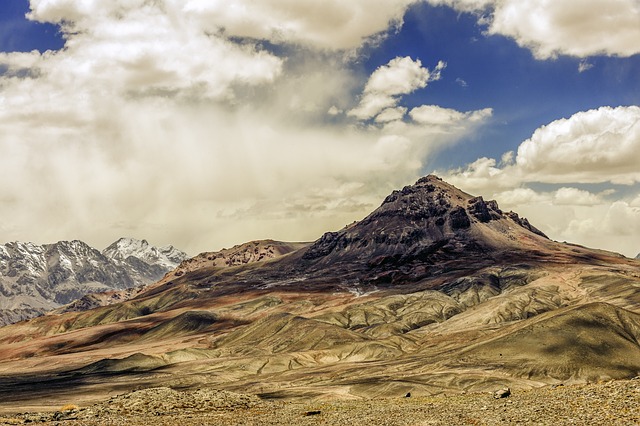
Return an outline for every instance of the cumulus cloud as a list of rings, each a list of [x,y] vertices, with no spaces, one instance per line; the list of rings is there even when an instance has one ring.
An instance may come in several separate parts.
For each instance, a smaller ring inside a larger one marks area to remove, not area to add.
[[[220,1],[197,0],[164,0],[159,3],[170,17],[183,16],[186,20],[185,24],[202,30],[209,34],[223,34],[229,37],[236,37],[266,40],[276,43],[302,44],[307,46],[332,50],[357,48],[366,40],[386,32],[391,27],[401,25],[405,9],[416,0],[356,0],[345,2],[334,0],[310,0],[303,2],[287,0],[265,0],[258,2],[247,0]],[[153,3],[142,0],[121,0],[111,1],[31,0],[32,18],[40,21],[56,23],[63,22],[70,25],[76,30],[84,30],[88,28],[86,16],[94,16],[96,21],[103,21],[103,17],[116,18],[145,9],[154,9]]]
[[[636,106],[610,108],[606,107],[577,113],[566,119],[557,120],[536,130],[531,137],[520,145],[515,156],[511,152],[504,154],[501,162],[491,158],[481,158],[462,168],[443,173],[444,177],[464,190],[496,198],[504,208],[511,209],[529,216],[533,223],[554,238],[612,250],[631,255],[639,251],[640,230],[637,226],[640,202],[638,197],[626,199],[616,198],[613,187],[599,192],[570,185],[625,185],[636,188],[640,182],[638,167],[640,163],[640,108]],[[544,190],[534,188],[541,183],[556,188]]]
[[[569,187],[562,187],[556,191],[554,198],[554,203],[557,205],[574,205],[587,206],[600,204],[602,202],[599,196],[588,191]]]
[[[192,0],[186,2],[185,9],[207,23],[214,29],[222,29],[231,36],[264,39],[279,42],[297,43],[327,49],[350,49],[359,47],[368,38],[385,32],[391,27],[400,26],[406,8],[416,0],[356,0],[347,2],[336,0],[313,0],[302,2],[287,0],[267,0],[259,2],[248,0],[238,0],[231,2],[213,2],[205,0]]]
[[[630,234],[636,235],[640,233],[640,208],[630,206],[626,201],[616,201],[611,205],[606,214],[604,226],[616,236],[626,236]]]
[[[586,57],[596,55],[622,56],[627,57],[640,53],[640,4],[635,0],[565,0],[561,1],[517,0],[427,0],[433,4],[445,4],[463,11],[480,13],[482,23],[487,25],[488,34],[498,34],[513,38],[519,45],[530,49],[536,57],[542,59],[553,58],[560,54],[578,57]]]
[[[414,60],[409,57],[398,57],[393,59],[387,64],[379,67],[372,73],[364,88],[363,94],[359,104],[356,108],[350,110],[348,114],[362,120],[366,120],[374,117],[385,109],[396,107],[402,95],[410,94],[416,90],[426,87],[429,82],[440,79],[440,74],[446,65],[444,62],[440,61],[432,72],[423,66],[419,59]]]
[[[640,162],[640,107],[630,106],[616,108],[606,107],[577,113],[568,119],[557,120],[536,130],[531,138],[522,143],[518,149],[515,167],[529,179],[555,183],[568,182],[597,182],[606,181],[625,184],[640,182],[640,171],[637,166]]]
[[[605,107],[576,113],[568,119],[556,120],[536,130],[530,138],[521,143],[514,160],[507,163],[500,167],[495,159],[481,158],[465,167],[451,173],[453,180],[465,182],[475,189],[486,187],[517,185],[524,182],[538,182],[558,184],[567,183],[591,183],[606,182],[629,185],[640,182],[640,171],[637,166],[640,162],[640,106],[622,106],[617,108]]]

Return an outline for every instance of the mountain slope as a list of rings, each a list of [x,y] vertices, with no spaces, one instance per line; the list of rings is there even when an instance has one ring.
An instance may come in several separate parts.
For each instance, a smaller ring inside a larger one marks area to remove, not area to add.
[[[0,315],[0,325],[14,322],[40,315],[45,312],[77,299],[87,294],[113,289],[125,289],[156,281],[178,264],[170,259],[167,255],[173,256],[174,261],[182,261],[187,255],[170,247],[163,252],[150,246],[144,241],[129,239],[120,239],[102,253],[80,241],[62,241],[54,244],[40,245],[19,242],[9,243],[0,246]],[[131,250],[131,246],[138,246],[140,250]],[[129,243],[123,246],[123,242]]]
[[[50,312],[56,314],[82,311],[111,305],[129,300],[157,286],[177,278],[189,272],[207,268],[223,268],[244,265],[274,259],[305,247],[310,243],[295,243],[270,240],[262,240],[260,241],[253,241],[235,246],[229,249],[223,249],[219,251],[202,253],[190,258],[182,260],[177,266],[166,274],[163,279],[156,283],[147,284],[121,290],[113,290],[96,293],[89,293],[76,301]],[[157,249],[162,255],[162,250],[171,254],[166,256],[170,259],[184,258],[184,256],[175,256],[182,253],[168,245],[169,249]],[[145,246],[146,240],[137,244],[121,244],[125,249],[125,253],[133,253],[140,250],[127,250],[126,248]],[[121,263],[127,261],[129,254],[116,254],[110,255]],[[109,247],[116,247],[122,239]]]
[[[431,175],[387,197],[381,206],[364,219],[338,231],[328,233],[310,245],[261,241],[238,246],[221,254],[203,254],[135,294],[129,300],[83,312],[51,315],[0,329],[0,395],[11,390],[14,400],[29,399],[44,379],[59,383],[69,396],[82,399],[87,391],[109,393],[116,373],[118,392],[140,386],[207,387],[260,394],[272,398],[374,397],[490,390],[503,386],[523,389],[558,383],[619,378],[640,374],[640,264],[621,255],[553,241],[514,213],[501,211],[497,204],[463,192]]]

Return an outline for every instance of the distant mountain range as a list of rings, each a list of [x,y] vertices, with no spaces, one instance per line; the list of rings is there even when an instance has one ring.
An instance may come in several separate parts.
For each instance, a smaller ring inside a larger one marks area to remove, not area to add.
[[[116,289],[125,289],[142,285],[157,281],[187,258],[187,254],[171,246],[154,247],[146,241],[122,237],[101,252],[81,241],[62,241],[52,244],[39,245],[31,243],[11,242],[0,246],[0,326],[37,316],[66,304],[89,293],[99,292]]]

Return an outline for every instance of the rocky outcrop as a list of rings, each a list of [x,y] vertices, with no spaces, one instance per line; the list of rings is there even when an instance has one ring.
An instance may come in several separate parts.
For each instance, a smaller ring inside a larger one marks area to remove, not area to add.
[[[205,252],[191,258],[182,261],[176,269],[169,275],[173,277],[178,277],[192,271],[204,268],[220,268],[244,265],[259,262],[275,259],[303,248],[307,247],[310,243],[300,242],[284,242],[272,240],[258,240],[237,245],[231,248],[213,252]]]

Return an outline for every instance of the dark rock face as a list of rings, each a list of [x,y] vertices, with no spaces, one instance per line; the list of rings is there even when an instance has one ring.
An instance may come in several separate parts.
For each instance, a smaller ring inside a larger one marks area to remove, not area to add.
[[[531,225],[527,219],[525,218],[520,218],[517,213],[513,212],[509,211],[511,212],[506,213],[506,216],[513,220],[515,222],[522,227],[538,235],[548,238],[543,232]]]
[[[481,222],[486,223],[492,220],[497,220],[502,218],[502,212],[499,208],[497,202],[492,200],[485,202],[482,196],[472,198],[468,202],[469,205],[468,209],[469,213]]]
[[[450,221],[452,229],[456,230],[459,229],[466,229],[470,227],[471,223],[467,214],[464,208],[460,207],[456,207],[456,208],[452,210],[449,216]]]

